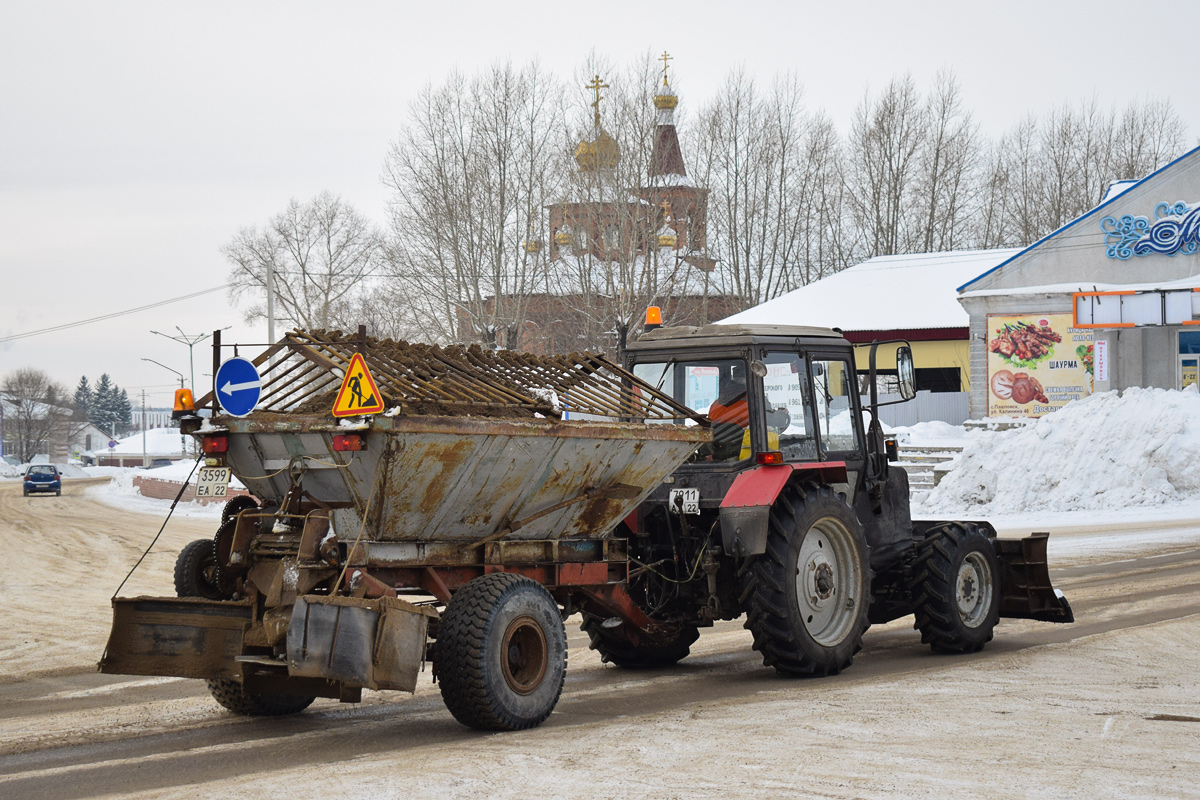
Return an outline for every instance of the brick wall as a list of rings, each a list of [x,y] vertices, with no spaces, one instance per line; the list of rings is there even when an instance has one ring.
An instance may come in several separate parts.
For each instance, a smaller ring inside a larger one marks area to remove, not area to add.
[[[174,500],[183,482],[169,481],[135,476],[132,481],[133,486],[144,496],[159,499]],[[195,498],[196,488],[194,484],[189,484],[181,499],[185,502],[198,502],[204,505],[215,503],[223,504],[230,498],[238,496],[249,496],[249,491],[229,488],[225,498]]]

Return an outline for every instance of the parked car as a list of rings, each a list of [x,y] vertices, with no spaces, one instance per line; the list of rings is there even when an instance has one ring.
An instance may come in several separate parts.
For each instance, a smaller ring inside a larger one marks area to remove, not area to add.
[[[29,466],[24,476],[23,492],[26,497],[35,492],[52,492],[61,497],[61,475],[56,466],[49,464],[35,464]]]

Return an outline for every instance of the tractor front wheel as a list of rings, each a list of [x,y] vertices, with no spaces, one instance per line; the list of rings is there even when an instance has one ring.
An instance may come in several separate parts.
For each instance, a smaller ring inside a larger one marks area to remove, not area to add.
[[[560,696],[565,677],[567,658],[566,635],[558,606],[543,586],[525,577],[510,573],[490,573],[472,580],[454,594],[439,621],[434,651],[434,662],[443,700],[455,719],[466,726],[480,730],[517,730],[536,727],[550,715]]]
[[[753,647],[761,653],[765,664],[784,676],[834,675],[850,665],[861,647],[863,634],[868,627],[871,575],[865,534],[851,507],[827,485],[802,489],[790,487],[781,492],[771,510],[766,552],[741,564],[742,603],[748,610],[745,627],[753,633]]]
[[[915,599],[915,628],[921,631],[922,642],[930,644],[934,652],[963,653],[979,651],[991,639],[999,617],[1000,591],[999,562],[990,539],[978,528],[967,523],[943,523],[932,530],[920,547],[913,571],[913,595]]]

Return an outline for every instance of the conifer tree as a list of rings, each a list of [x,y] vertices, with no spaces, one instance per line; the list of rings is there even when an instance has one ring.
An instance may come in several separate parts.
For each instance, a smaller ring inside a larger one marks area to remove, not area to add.
[[[80,410],[84,417],[90,420],[94,397],[93,393],[88,380],[86,376],[81,376],[73,397],[76,406]]]

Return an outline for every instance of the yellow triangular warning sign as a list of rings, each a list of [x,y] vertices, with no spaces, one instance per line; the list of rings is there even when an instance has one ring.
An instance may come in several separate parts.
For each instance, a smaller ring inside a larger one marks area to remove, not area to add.
[[[354,353],[346,372],[332,410],[333,417],[343,417],[376,414],[384,410],[383,398],[361,354]]]

